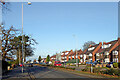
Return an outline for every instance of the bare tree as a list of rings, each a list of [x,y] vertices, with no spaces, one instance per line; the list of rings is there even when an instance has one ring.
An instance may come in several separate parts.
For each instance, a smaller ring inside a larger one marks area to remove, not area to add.
[[[10,3],[8,2],[4,2],[7,0],[0,0],[0,8],[2,8],[2,13],[5,13],[5,11],[10,11]]]
[[[1,54],[4,60],[6,56],[9,51],[12,51],[10,50],[17,48],[14,46],[13,44],[12,46],[10,41],[17,35],[17,32],[15,31],[19,31],[12,27],[14,26],[12,26],[8,29],[6,29],[2,26],[0,24],[0,28],[2,32],[2,36],[1,43],[2,44],[1,47],[2,53]]]
[[[89,45],[93,45],[97,44],[93,41],[88,41],[84,43],[83,47],[83,51],[89,47]]]

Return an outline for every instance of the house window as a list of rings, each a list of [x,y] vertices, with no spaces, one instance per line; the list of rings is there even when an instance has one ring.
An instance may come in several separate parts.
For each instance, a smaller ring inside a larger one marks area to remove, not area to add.
[[[93,57],[91,56],[89,56],[89,59]]]
[[[90,59],[88,58],[87,56],[86,60]]]
[[[100,57],[101,56],[96,56],[96,59],[99,59]]]
[[[109,58],[109,55],[105,55],[105,58]]]
[[[88,51],[92,50],[96,47],[90,47],[92,48],[88,48]]]
[[[118,58],[118,55],[115,55],[112,57],[117,58]]]

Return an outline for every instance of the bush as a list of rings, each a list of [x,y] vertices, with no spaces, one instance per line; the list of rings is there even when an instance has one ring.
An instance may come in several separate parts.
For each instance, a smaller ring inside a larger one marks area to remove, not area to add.
[[[89,67],[87,65],[84,69],[80,69],[83,71],[89,71]]]
[[[82,64],[78,64],[81,65],[87,65],[83,63],[80,63]]]
[[[113,67],[116,68],[118,67],[118,63],[113,63]]]
[[[93,73],[102,73],[102,70],[101,72],[99,66],[98,68],[94,68],[93,71]]]
[[[74,65],[70,65],[72,66],[76,66],[75,63]]]
[[[110,69],[105,71],[104,70],[103,74],[115,75],[120,76],[120,70],[116,69]]]

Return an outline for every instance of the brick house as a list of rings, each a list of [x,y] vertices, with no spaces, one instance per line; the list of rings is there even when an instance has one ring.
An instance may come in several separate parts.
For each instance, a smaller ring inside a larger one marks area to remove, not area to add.
[[[103,44],[101,48],[100,48],[96,54],[96,58],[100,60],[101,60],[106,63],[111,62],[118,62],[118,60],[120,60],[119,58],[120,58],[120,57],[118,57],[120,55],[118,55],[120,47],[119,48],[120,44],[120,38],[118,38],[118,39],[113,41],[107,42],[103,42]]]
[[[70,51],[63,51],[61,54],[61,61],[62,63],[67,62],[67,56],[69,52]]]
[[[56,59],[56,55],[54,55],[50,57],[50,61],[55,61]]]
[[[101,48],[102,44],[102,42],[98,43],[100,44],[91,45],[88,47],[84,54],[86,55],[85,63],[86,62],[90,62],[90,61],[94,62],[96,59],[95,53]]]
[[[82,56],[83,51],[81,49],[77,51],[78,56],[77,56],[79,60],[79,63],[82,63],[83,61],[83,54]]]
[[[67,61],[72,60],[71,54],[72,55],[73,54],[73,50],[70,50],[67,56]]]

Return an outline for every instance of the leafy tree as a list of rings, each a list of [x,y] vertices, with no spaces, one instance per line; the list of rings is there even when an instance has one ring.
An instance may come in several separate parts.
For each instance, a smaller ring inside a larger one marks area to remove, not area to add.
[[[38,59],[39,63],[40,63],[42,59],[40,55]]]
[[[24,36],[23,44],[24,48],[23,46],[24,52],[24,63],[26,61],[26,57],[33,56],[34,54],[34,48],[31,46],[37,44],[37,42],[32,38],[30,36],[24,35],[23,38]],[[16,56],[17,54],[17,60],[19,56],[19,51],[20,53],[20,57],[22,57],[22,36],[17,36],[19,37],[13,37],[15,38],[11,40],[11,44],[15,46],[17,51]]]
[[[93,45],[97,44],[93,41],[88,41],[84,43],[83,47],[83,51],[89,47],[89,45]]]
[[[50,56],[48,55],[47,54],[46,62],[49,62],[50,60]]]
[[[5,28],[4,26],[0,25],[1,34],[0,32],[1,35],[2,33],[1,37],[2,37],[0,41],[0,46],[2,47],[0,47],[2,52],[0,54],[2,55],[3,59],[3,60],[7,57],[5,56],[9,56],[13,57],[13,55],[16,55],[18,60],[19,60],[19,55],[21,60],[22,58],[22,37],[20,34],[20,31],[16,29],[12,26],[10,28],[6,29]],[[31,37],[27,35],[22,36],[25,37],[24,38],[23,43],[24,49],[23,47],[25,55],[24,56],[24,61],[25,59],[25,58],[30,56],[34,55],[34,49],[36,48],[32,47],[32,46],[38,43]]]

